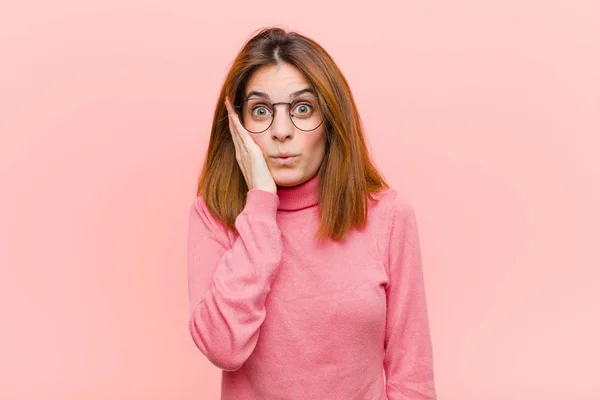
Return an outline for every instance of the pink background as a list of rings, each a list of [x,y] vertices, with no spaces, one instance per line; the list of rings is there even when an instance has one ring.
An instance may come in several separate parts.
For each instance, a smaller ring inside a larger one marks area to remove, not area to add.
[[[113,0],[100,2],[20,0],[0,3],[0,176],[2,180],[0,216],[0,399],[219,399],[220,373],[195,348],[187,330],[186,242],[188,209],[206,147],[218,89],[235,54],[256,28],[276,24],[312,36],[329,51],[351,83],[376,163],[395,188],[401,187],[415,207],[420,227],[440,400],[571,400],[600,398],[599,358],[600,206],[600,2],[596,1],[374,1],[226,2]]]

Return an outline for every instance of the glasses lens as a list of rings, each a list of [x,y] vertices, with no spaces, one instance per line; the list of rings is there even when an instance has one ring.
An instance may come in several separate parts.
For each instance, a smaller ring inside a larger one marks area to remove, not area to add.
[[[263,99],[256,98],[252,98],[242,102],[240,115],[242,119],[242,124],[246,130],[255,133],[260,133],[268,129],[272,122],[274,112],[272,104]],[[323,120],[323,115],[319,106],[318,99],[314,96],[304,96],[294,100],[291,105],[289,111],[290,117],[293,123],[298,129],[306,131],[314,130],[320,125]],[[279,110],[280,113],[285,110]]]
[[[297,128],[303,130],[308,131],[316,129],[320,125],[323,120],[323,115],[317,98],[313,96],[307,96],[295,100],[290,108],[290,112],[292,121]]]
[[[271,104],[262,99],[252,98],[242,102],[240,115],[243,127],[247,130],[254,133],[259,133],[265,131],[270,125],[272,120],[273,112]]]

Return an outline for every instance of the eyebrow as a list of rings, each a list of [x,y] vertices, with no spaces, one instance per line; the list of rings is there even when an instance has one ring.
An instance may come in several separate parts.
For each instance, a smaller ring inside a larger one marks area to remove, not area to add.
[[[267,93],[259,91],[253,90],[251,91],[250,91],[246,97],[246,99],[251,98],[249,97],[255,96],[260,97],[266,99],[270,99],[270,97]],[[316,96],[316,95],[315,91],[311,88],[305,88],[298,91],[292,93],[290,96],[291,99],[295,98],[304,93],[310,93]]]

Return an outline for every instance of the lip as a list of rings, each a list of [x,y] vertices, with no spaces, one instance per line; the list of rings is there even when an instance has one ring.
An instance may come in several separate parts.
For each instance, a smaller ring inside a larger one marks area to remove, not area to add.
[[[272,158],[278,163],[276,164],[283,165],[290,164],[299,156],[297,155],[289,155],[285,156],[281,155],[280,156],[276,156]]]
[[[296,157],[297,155],[298,154],[286,153],[280,153],[282,154],[278,154],[274,156],[272,157],[274,158],[287,158]]]

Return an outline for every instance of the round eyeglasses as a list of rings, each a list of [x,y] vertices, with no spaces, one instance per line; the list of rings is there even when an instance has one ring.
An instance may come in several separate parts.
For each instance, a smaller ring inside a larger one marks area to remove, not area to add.
[[[287,104],[289,108],[289,116],[294,126],[300,130],[305,131],[311,131],[317,129],[322,123],[324,119],[318,100],[317,96],[311,95],[297,98],[291,103],[285,102],[271,103],[261,98],[250,98],[235,107],[238,111],[238,116],[242,125],[247,131],[257,134],[266,131],[272,124],[276,113],[275,105],[282,104]]]

